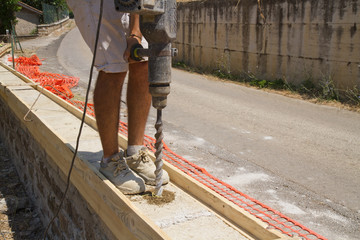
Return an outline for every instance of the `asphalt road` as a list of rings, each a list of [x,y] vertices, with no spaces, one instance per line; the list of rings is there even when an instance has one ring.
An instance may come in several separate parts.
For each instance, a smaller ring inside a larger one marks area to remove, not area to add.
[[[201,75],[173,69],[172,88],[167,107],[162,113],[165,126],[165,141],[177,153],[198,165],[206,168],[209,172],[245,193],[279,211],[329,239],[359,239],[360,231],[360,114],[332,107],[313,104],[307,102],[241,86],[236,84],[217,80]],[[82,95],[87,82],[91,60],[91,53],[75,28],[66,35],[49,43],[44,52],[44,46],[37,51],[40,58],[45,58],[45,69],[47,60],[52,62],[48,68],[57,68],[62,72],[80,77],[82,82],[75,92]],[[155,112],[152,108],[149,118],[146,135],[154,135]]]

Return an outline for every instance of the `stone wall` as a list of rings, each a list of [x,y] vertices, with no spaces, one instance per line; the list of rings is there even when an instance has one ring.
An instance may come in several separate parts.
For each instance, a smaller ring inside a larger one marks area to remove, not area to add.
[[[70,21],[69,17],[66,18],[61,20],[57,22],[50,24],[46,24],[38,25],[38,34],[41,36],[49,35],[51,33],[57,30],[65,27],[69,25],[67,24],[70,24],[71,21]]]
[[[207,71],[221,70],[231,74],[252,73],[261,78],[272,80],[279,78],[284,78],[291,83],[298,84],[306,80],[312,80],[315,84],[332,78],[337,86],[344,89],[356,86],[360,87],[360,33],[358,29],[360,25],[360,0],[271,0],[261,1],[261,12],[259,9],[257,0],[240,1],[236,0],[206,0],[189,2],[178,3],[178,35],[174,45],[179,49],[179,55],[174,59]]]
[[[40,146],[41,146],[33,137],[21,122],[9,108],[4,100],[0,97],[0,136],[5,142],[17,169],[18,174],[25,186],[27,192],[40,211],[39,213],[44,224],[48,223],[54,214],[59,204],[66,186],[66,176],[61,172],[53,161]],[[70,185],[69,191],[59,215],[49,232],[50,239],[116,239],[95,213],[92,209],[82,197],[73,185]]]

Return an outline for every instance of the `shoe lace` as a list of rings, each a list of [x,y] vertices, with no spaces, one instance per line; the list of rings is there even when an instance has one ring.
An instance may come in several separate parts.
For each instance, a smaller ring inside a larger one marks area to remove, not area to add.
[[[126,170],[128,168],[125,161],[121,159],[117,160],[115,163],[114,161],[115,168],[114,173],[114,177],[118,175],[121,171]]]
[[[148,155],[148,150],[146,149],[144,150],[140,150],[133,158],[134,160],[143,162],[145,163],[150,161],[150,159]]]

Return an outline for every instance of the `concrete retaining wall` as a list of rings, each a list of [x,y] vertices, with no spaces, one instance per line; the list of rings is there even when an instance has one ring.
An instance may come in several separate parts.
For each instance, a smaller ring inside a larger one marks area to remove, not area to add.
[[[317,83],[327,79],[332,78],[338,87],[345,89],[349,87],[360,86],[360,33],[358,29],[360,25],[360,0],[281,0],[261,1],[263,19],[256,0],[243,1],[233,0],[205,0],[178,4],[178,35],[174,45],[178,48],[179,54],[174,61],[182,61],[191,66],[210,71],[217,69],[233,74],[252,73],[259,77],[267,79],[285,78],[289,82],[298,84],[305,80],[309,79]]]
[[[0,98],[0,136],[7,145],[8,149],[17,169],[19,175],[26,188],[27,192],[40,210],[40,215],[43,223],[48,223],[55,212],[65,189],[66,183],[66,177],[53,162],[54,162],[46,153],[39,143],[34,139],[32,135],[11,110],[8,106],[7,102]],[[70,185],[70,188],[58,218],[56,219],[49,232],[51,239],[116,239],[94,212],[73,185]]]

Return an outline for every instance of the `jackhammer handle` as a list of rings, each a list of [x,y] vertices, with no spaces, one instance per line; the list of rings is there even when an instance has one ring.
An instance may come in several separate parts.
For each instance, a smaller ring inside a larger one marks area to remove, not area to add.
[[[142,49],[144,47],[140,44],[135,44],[131,47],[130,54],[130,58],[136,61],[140,61],[144,59],[142,57],[138,55],[138,49]]]
[[[149,57],[149,49],[144,49],[142,45],[140,44],[134,44],[131,49],[130,52],[130,58],[136,61],[140,61],[144,60],[143,57]]]

